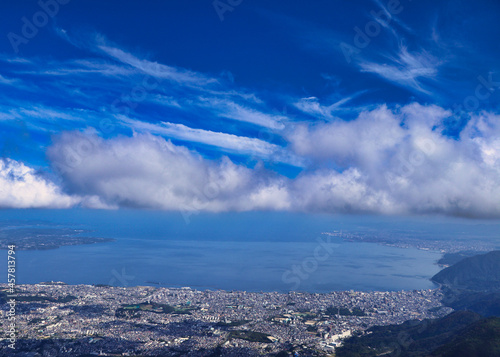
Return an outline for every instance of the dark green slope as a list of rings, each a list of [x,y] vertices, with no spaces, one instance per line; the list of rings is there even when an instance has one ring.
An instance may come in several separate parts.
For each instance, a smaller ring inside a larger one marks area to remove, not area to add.
[[[432,353],[432,356],[439,357],[496,357],[500,356],[500,318],[488,318],[477,322],[466,328],[459,333],[448,343],[440,347]]]
[[[484,316],[500,316],[500,250],[466,258],[443,270],[434,276],[432,280],[442,284],[444,295],[443,304],[453,307],[456,311],[440,319],[417,321],[408,321],[400,325],[380,326],[371,328],[362,337],[353,337],[345,341],[344,346],[336,350],[336,357],[372,357],[377,356],[396,357],[422,357],[426,356],[443,357],[500,357],[500,317],[481,318]]]
[[[431,279],[438,283],[458,289],[463,289],[479,291],[495,291],[500,290],[500,251],[493,251],[488,253],[466,258],[451,266],[442,270]]]
[[[443,290],[444,296],[443,303],[451,307],[456,310],[470,310],[485,316],[495,316],[500,317],[500,251],[493,251],[488,253],[466,258],[436,274],[432,280],[443,285]]]
[[[345,341],[344,346],[336,350],[336,357],[368,357],[384,355],[389,357],[396,356],[416,357],[427,356],[439,347],[448,343],[453,340],[454,336],[460,331],[480,320],[481,317],[477,314],[467,311],[457,311],[440,319],[417,321],[408,321],[399,325],[379,326],[369,329],[366,334],[360,337],[353,337]]]
[[[493,316],[500,317],[500,292],[486,292],[464,291],[459,291],[451,289],[444,289],[445,297],[442,302],[447,306],[451,307],[455,310],[469,310],[477,313],[485,317]]]

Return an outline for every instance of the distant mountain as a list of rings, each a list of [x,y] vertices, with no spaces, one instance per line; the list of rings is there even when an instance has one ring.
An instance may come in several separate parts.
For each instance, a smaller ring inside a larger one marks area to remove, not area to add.
[[[496,316],[500,317],[500,251],[493,251],[488,253],[466,258],[451,266],[442,270],[433,277],[432,280],[443,285],[443,291],[444,295],[443,304],[451,307],[456,310],[470,310],[485,316]]]
[[[466,250],[468,251],[461,251],[454,253],[445,253],[441,259],[439,259],[437,263],[442,266],[449,266],[455,264],[464,259],[478,254],[478,252],[476,251]]]
[[[500,251],[493,251],[488,253],[474,256],[466,258],[451,266],[442,270],[433,277],[432,280],[448,287],[456,289],[463,289],[479,291],[500,291]]]

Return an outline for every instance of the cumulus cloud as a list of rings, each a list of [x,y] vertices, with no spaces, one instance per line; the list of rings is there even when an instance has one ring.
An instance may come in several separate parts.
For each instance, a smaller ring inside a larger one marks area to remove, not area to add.
[[[231,162],[227,157],[214,161],[205,159],[197,153],[182,146],[175,145],[165,139],[147,134],[105,140],[92,133],[69,132],[60,136],[49,150],[48,155],[52,162],[63,178],[66,190],[80,196],[97,196],[110,205],[171,210],[192,211],[214,211],[268,209],[288,209],[290,205],[284,178],[280,178],[260,168],[251,169]]]
[[[340,173],[334,170],[324,169],[302,175],[295,180],[291,182],[290,189],[294,200],[293,205],[295,209],[308,212],[347,213],[373,213],[394,214],[403,212],[404,208],[401,204],[397,203],[387,192],[371,186],[367,176],[361,173],[359,169],[352,168]]]
[[[442,134],[444,120],[452,114],[440,107],[411,104],[391,109],[384,106],[361,113],[355,120],[345,121],[338,119],[321,124],[302,123],[286,129],[289,153],[306,159],[307,165],[297,177],[289,178],[270,171],[259,164],[253,168],[232,162],[227,156],[216,160],[205,158],[195,151],[150,134],[137,134],[131,137],[122,136],[105,139],[92,132],[66,132],[56,137],[46,153],[60,179],[61,188],[37,174],[35,170],[13,160],[0,161],[0,205],[12,207],[67,207],[78,205],[95,208],[130,207],[175,210],[183,212],[206,211],[289,210],[310,212],[398,214],[429,213],[475,217],[500,217],[500,116],[488,112],[473,116],[458,138],[452,138]]]
[[[287,135],[292,149],[299,155],[309,157],[320,174],[315,174],[315,182],[324,189],[304,189],[305,186],[314,187],[310,173],[293,184],[302,188],[307,206],[326,211],[348,211],[353,210],[386,213],[439,213],[452,215],[494,217],[500,217],[500,161],[499,116],[487,113],[473,117],[457,140],[443,135],[441,122],[452,114],[441,107],[413,104],[391,111],[384,106],[372,111],[362,113],[355,121],[337,121],[312,126],[300,125]],[[301,179],[308,184],[300,184]]]
[[[37,208],[41,207],[54,208],[66,208],[70,207],[78,202],[78,198],[72,197],[61,193],[59,188],[53,183],[38,175],[36,171],[20,162],[9,159],[2,159],[0,162],[0,207],[19,208]]]

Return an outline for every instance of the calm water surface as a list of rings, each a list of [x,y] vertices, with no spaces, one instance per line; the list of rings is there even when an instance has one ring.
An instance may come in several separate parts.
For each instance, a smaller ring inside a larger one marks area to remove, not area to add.
[[[116,238],[114,242],[62,247],[54,250],[17,252],[17,283],[37,283],[43,281],[61,281],[71,284],[106,284],[118,286],[157,285],[174,287],[189,286],[194,288],[257,291],[280,291],[299,290],[313,292],[326,292],[336,290],[401,290],[424,289],[436,287],[428,279],[440,270],[435,263],[440,257],[440,253],[413,249],[403,249],[368,243],[343,242],[340,238],[332,238],[334,243],[329,252],[320,249],[317,239],[324,236],[320,232],[357,228],[364,219],[323,216],[306,216],[298,214],[253,213],[247,214],[193,215],[187,223],[180,214],[133,211],[7,211],[1,212],[0,221],[24,220],[27,225],[38,219],[38,225],[53,224],[63,227],[93,230],[89,235]],[[6,262],[0,265],[1,282],[6,282]],[[0,251],[0,263],[6,260],[6,251]],[[292,272],[295,266],[301,268],[300,275]]]
[[[197,288],[256,291],[287,291],[293,289],[314,292],[326,292],[334,290],[404,290],[432,288],[436,286],[427,279],[439,271],[436,261],[441,255],[437,253],[412,249],[403,249],[367,243],[340,242],[329,254],[323,251],[320,262],[313,257],[317,243],[284,242],[239,242],[175,241],[120,239],[111,243],[64,247],[54,250],[17,252],[17,277],[19,283],[35,283],[43,281],[63,281],[70,284],[91,284],[98,283],[119,286],[141,285],[186,286]],[[298,274],[291,272],[295,264],[302,269]],[[283,276],[286,271],[290,271],[287,275]]]

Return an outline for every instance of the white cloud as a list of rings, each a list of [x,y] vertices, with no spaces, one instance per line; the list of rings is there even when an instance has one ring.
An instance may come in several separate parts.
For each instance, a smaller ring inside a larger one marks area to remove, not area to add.
[[[63,194],[56,185],[39,175],[34,169],[27,166],[20,162],[9,159],[2,159],[0,162],[0,207],[19,208],[68,208],[78,203],[79,199],[74,197]]]
[[[135,68],[127,68],[122,65],[115,65],[99,59],[87,59],[83,60],[77,60],[61,63],[54,63],[52,68],[41,70],[26,71],[22,72],[31,74],[51,76],[79,76],[100,75],[108,77],[125,77],[134,75],[137,72]]]
[[[332,111],[349,100],[351,98],[345,98],[340,101],[328,106],[322,105],[316,97],[309,97],[305,98],[302,98],[293,105],[303,112],[307,114],[312,115],[318,118],[324,118],[330,120],[334,118]]]
[[[200,97],[196,105],[206,108],[217,113],[221,117],[249,123],[275,130],[280,130],[284,129],[287,119],[285,116],[279,115],[268,114],[261,111],[243,106],[233,101],[225,99]]]
[[[165,79],[182,85],[196,87],[218,83],[216,79],[208,77],[199,73],[166,65],[138,58],[133,55],[122,50],[116,47],[111,46],[105,43],[105,40],[101,37],[97,48],[105,54],[117,60],[122,63],[129,65],[139,70],[144,73],[159,79]]]
[[[441,107],[412,104],[395,110],[390,110],[383,106],[376,110],[362,113],[357,119],[349,122],[339,120],[330,123],[313,126],[298,126],[289,136],[291,147],[298,155],[310,157],[321,174],[314,175],[316,184],[327,189],[304,189],[303,196],[307,205],[322,210],[344,211],[355,210],[385,213],[439,213],[452,215],[500,217],[500,139],[500,121],[498,116],[487,114],[474,117],[463,131],[458,140],[444,136],[440,131],[442,121],[452,114]],[[311,176],[305,173],[301,186],[314,187]],[[335,167],[343,173],[336,173],[328,167]]]
[[[410,53],[405,46],[401,46],[397,58],[388,57],[389,63],[381,63],[364,60],[358,63],[362,71],[373,73],[392,83],[411,90],[429,95],[431,92],[424,87],[421,82],[421,78],[435,79],[438,72],[437,68],[439,64],[438,60],[425,51],[414,53]]]
[[[200,155],[181,146],[177,146],[162,138],[149,135],[141,135],[104,140],[94,134],[73,132],[63,134],[47,152],[56,169],[61,173],[67,190],[82,197],[96,196],[109,205],[188,211],[216,211],[264,209],[289,209],[289,198],[284,179],[272,175],[261,168],[251,169],[235,164],[226,158],[216,161],[204,160]]]
[[[402,213],[404,209],[403,205],[396,202],[388,192],[372,187],[367,176],[361,173],[359,169],[352,168],[340,173],[334,170],[324,169],[302,175],[291,183],[291,196],[294,198],[293,205],[295,209],[309,212],[374,213],[391,214]]]
[[[97,196],[107,205],[143,207],[187,211],[207,210],[212,211],[267,209],[315,212],[354,212],[392,214],[433,213],[479,217],[500,217],[500,146],[498,117],[490,114],[475,117],[464,130],[459,141],[442,135],[439,130],[440,124],[451,113],[439,107],[413,104],[393,110],[383,106],[376,110],[364,112],[356,120],[334,122],[312,126],[301,125],[289,134],[290,148],[297,154],[311,160],[311,166],[294,179],[273,174],[259,166],[254,169],[235,164],[226,158],[216,161],[206,160],[195,152],[150,135],[141,135],[104,140],[88,133],[66,133],[49,149],[49,156],[58,167],[69,161],[70,165],[62,174],[67,191],[82,197]]]
[[[17,85],[21,83],[21,80],[16,78],[8,78],[1,75],[0,76],[0,84],[11,85]]]
[[[271,172],[260,165],[254,168],[236,164],[225,157],[219,160],[210,160],[193,151],[151,134],[137,134],[132,137],[101,138],[91,132],[67,132],[55,138],[47,153],[55,169],[60,175],[61,188],[36,173],[34,169],[12,160],[2,160],[0,168],[0,205],[7,207],[68,207],[79,205],[96,208],[133,207],[185,211],[208,211],[287,210],[313,212],[404,214],[436,213],[476,217],[500,217],[500,116],[488,113],[473,116],[457,140],[441,134],[442,123],[451,113],[439,107],[411,104],[393,109],[382,106],[374,110],[362,112],[356,119],[348,121],[337,120],[320,124],[299,124],[288,131],[286,137],[290,143],[287,154],[308,160],[309,165],[295,178],[291,179]],[[147,130],[202,142],[230,139],[218,134],[169,123]],[[233,143],[236,147],[246,141],[238,136]],[[262,154],[275,149],[264,144]]]
[[[118,114],[117,118],[122,122],[137,131],[162,135],[172,138],[187,141],[200,143],[220,148],[227,152],[243,155],[250,155],[259,158],[286,163],[296,166],[301,166],[303,163],[301,159],[286,151],[281,147],[256,138],[243,137],[230,134],[188,127],[182,124],[178,124],[166,122],[159,124],[153,124],[131,119]]]
[[[295,129],[291,131],[288,137],[292,145],[292,149],[300,156],[305,156],[320,161],[330,161],[341,167],[356,166],[361,165],[365,166],[372,165],[375,170],[380,167],[382,161],[386,159],[384,153],[389,149],[394,149],[395,145],[401,141],[405,134],[403,129],[399,124],[399,119],[389,110],[385,106],[373,111],[361,113],[357,119],[353,121],[336,120],[329,123],[322,123],[310,125],[297,125]]]

